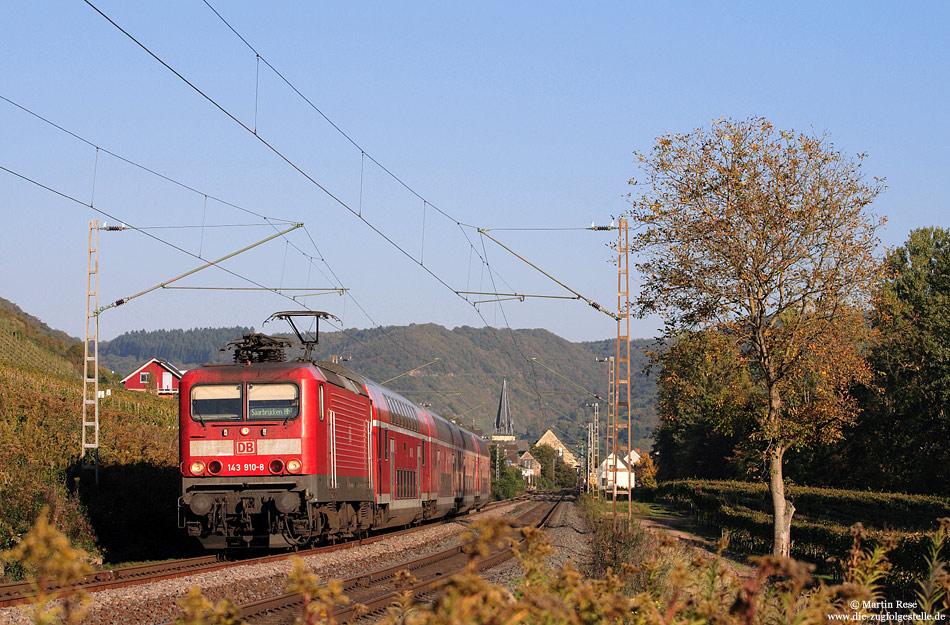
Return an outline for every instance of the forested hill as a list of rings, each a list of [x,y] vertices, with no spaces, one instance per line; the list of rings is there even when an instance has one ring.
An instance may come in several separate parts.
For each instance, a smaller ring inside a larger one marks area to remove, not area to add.
[[[461,327],[450,330],[432,323],[405,326],[323,333],[314,358],[329,361],[334,355],[347,358],[346,366],[380,383],[437,359],[435,363],[386,383],[416,403],[428,402],[436,412],[474,424],[489,433],[496,415],[503,378],[508,380],[510,404],[517,432],[535,440],[549,427],[566,442],[581,445],[586,439],[586,424],[593,419],[593,408],[586,406],[598,401],[583,390],[607,398],[608,364],[594,360],[615,354],[615,340],[574,344],[543,329],[504,331],[498,329]],[[158,356],[186,369],[206,361],[227,362],[231,353],[218,351],[229,341],[253,330],[236,327],[125,333],[100,347],[101,361],[122,377],[150,358]],[[637,419],[633,429],[634,446],[647,450],[651,445],[650,434],[656,421],[654,405],[655,385],[653,378],[640,373],[646,362],[646,349],[652,346],[652,340],[636,340],[631,343],[633,382],[631,386],[633,412]],[[602,439],[606,439],[606,403],[600,401]]]
[[[191,368],[199,364],[211,362],[228,362],[231,354],[220,351],[230,339],[240,338],[243,334],[253,332],[253,328],[238,327],[226,328],[199,328],[187,330],[179,329],[150,331],[140,330],[122,334],[110,341],[100,341],[100,361],[102,365],[114,371],[120,378],[125,376],[153,357],[162,358],[183,369]]]
[[[517,432],[535,440],[549,427],[564,441],[578,445],[586,441],[586,424],[593,419],[593,408],[586,405],[599,401],[584,390],[606,398],[608,381],[607,363],[594,360],[615,354],[615,341],[572,343],[544,329],[504,330],[463,326],[450,330],[434,324],[415,324],[407,326],[322,334],[316,357],[329,360],[334,354],[350,358],[346,365],[378,382],[382,382],[439,358],[437,362],[386,384],[417,403],[429,402],[434,410],[445,416],[458,417],[490,433],[496,414],[503,379],[507,378],[510,404]],[[631,345],[633,380],[631,386],[633,411],[638,418],[633,430],[634,447],[649,448],[652,428],[656,421],[654,405],[655,381],[641,372],[646,362],[646,350],[653,344],[651,340],[634,340]],[[601,425],[606,439],[606,403],[601,401]]]

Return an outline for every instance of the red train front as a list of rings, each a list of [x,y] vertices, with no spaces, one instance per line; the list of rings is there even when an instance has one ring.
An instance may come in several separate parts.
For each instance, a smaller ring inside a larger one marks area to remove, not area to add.
[[[280,351],[266,348],[282,342],[263,335],[247,335],[238,345],[234,365],[206,365],[186,372],[180,383],[180,452],[183,494],[179,501],[179,525],[209,549],[248,547],[294,547],[328,539],[350,537],[371,529],[407,524],[462,512],[484,505],[490,498],[488,446],[480,437],[339,365],[306,359],[283,363]]]

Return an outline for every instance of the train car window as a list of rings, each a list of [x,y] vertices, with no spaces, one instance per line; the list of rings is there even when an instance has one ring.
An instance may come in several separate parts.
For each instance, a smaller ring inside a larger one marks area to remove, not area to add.
[[[421,454],[421,462],[422,466],[426,466],[426,452],[425,454],[426,446],[426,441],[422,441]]]
[[[318,404],[319,418],[322,423],[325,419],[324,398],[324,386],[320,383],[318,393]]]
[[[232,421],[241,420],[243,416],[243,396],[241,384],[221,384],[219,385],[196,385],[191,390],[191,419],[198,422],[211,421]]]
[[[287,420],[296,418],[299,414],[299,390],[296,384],[286,383],[278,384],[248,384],[248,419],[280,419]]]
[[[389,432],[387,428],[385,431],[385,442],[384,446],[385,452],[385,460],[388,461],[389,459]]]

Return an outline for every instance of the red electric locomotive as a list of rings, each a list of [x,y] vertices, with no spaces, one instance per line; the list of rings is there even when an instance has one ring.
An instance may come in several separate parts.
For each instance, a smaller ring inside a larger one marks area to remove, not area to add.
[[[304,357],[288,363],[283,355],[290,342],[256,333],[232,342],[235,352],[234,365],[205,365],[184,374],[180,386],[180,447],[182,495],[179,501],[179,525],[209,549],[252,547],[296,547],[330,539],[352,537],[370,529],[404,525],[476,509],[490,500],[489,451],[484,439],[338,364],[310,360],[317,334],[303,335],[293,318],[307,315],[317,322],[328,314],[287,312],[271,316],[289,321],[305,349]]]

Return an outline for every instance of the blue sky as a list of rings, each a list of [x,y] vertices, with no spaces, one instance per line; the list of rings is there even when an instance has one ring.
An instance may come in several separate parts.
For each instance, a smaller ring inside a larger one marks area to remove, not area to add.
[[[155,285],[211,260],[275,233],[274,227],[211,196],[268,217],[305,223],[307,227],[226,262],[225,267],[266,287],[349,288],[347,297],[324,295],[306,298],[307,305],[341,316],[347,328],[423,323],[548,329],[572,341],[615,336],[615,322],[580,301],[541,299],[471,305],[452,291],[498,291],[561,296],[565,291],[469,227],[481,227],[564,283],[609,308],[616,307],[616,273],[608,245],[616,235],[578,230],[514,230],[602,225],[624,210],[635,150],[648,150],[656,136],[706,126],[713,118],[763,116],[779,127],[830,134],[837,148],[849,156],[865,151],[864,173],[887,178],[888,188],[873,208],[889,220],[881,235],[884,245],[899,245],[913,227],[948,224],[950,4],[940,2],[674,3],[211,3],[258,52],[356,143],[346,139],[264,65],[200,0],[140,3],[94,0],[97,7],[339,199],[333,199],[143,51],[84,2],[7,2],[0,5],[0,94],[102,148],[197,190],[190,191],[105,154],[0,99],[0,165],[80,201],[76,203],[0,170],[0,211],[5,223],[0,294],[55,327],[82,336],[87,232],[92,205],[138,227],[206,225],[202,228],[147,230],[189,254],[133,231],[100,234],[100,306]],[[106,339],[128,330],[260,324],[272,312],[298,305],[271,292],[164,290],[102,313],[99,333]],[[235,288],[250,283],[210,268],[176,284]],[[652,336],[658,324],[648,319],[633,323],[633,336]],[[343,206],[360,213],[413,258],[408,258]],[[361,154],[361,149],[398,177],[398,182]]]

